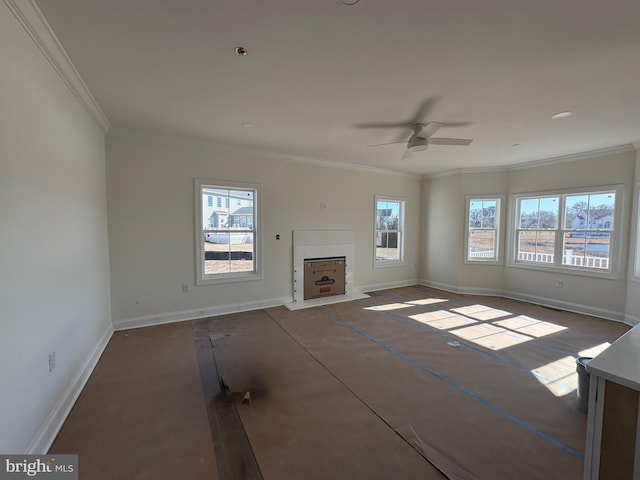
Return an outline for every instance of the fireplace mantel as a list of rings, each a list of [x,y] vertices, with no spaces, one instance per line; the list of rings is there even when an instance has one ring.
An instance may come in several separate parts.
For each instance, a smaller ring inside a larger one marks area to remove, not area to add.
[[[293,230],[293,302],[285,306],[291,310],[295,310],[310,307],[370,297],[354,289],[354,255],[353,234],[352,230]],[[346,268],[345,285],[345,294],[312,299],[304,301],[304,259],[321,258],[327,257],[345,257]]]

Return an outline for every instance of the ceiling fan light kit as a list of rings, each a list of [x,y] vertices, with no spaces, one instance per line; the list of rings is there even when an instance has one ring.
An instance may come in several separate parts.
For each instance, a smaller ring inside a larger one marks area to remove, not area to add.
[[[409,142],[407,149],[413,152],[426,150],[428,147],[428,143],[426,138],[423,138],[417,137],[412,141],[414,142]]]

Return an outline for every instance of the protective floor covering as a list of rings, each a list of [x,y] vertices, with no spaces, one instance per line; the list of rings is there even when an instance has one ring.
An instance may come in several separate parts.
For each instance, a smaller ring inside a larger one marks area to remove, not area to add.
[[[264,479],[428,479],[446,479],[355,396],[336,378],[262,311],[212,319],[220,333],[211,337],[219,373],[234,394],[238,410]],[[247,391],[251,399],[244,399]]]
[[[218,480],[217,460],[214,451],[193,342],[192,329],[188,322],[115,332],[59,433],[49,453],[79,454],[79,478],[83,480],[123,480],[164,479]]]
[[[218,333],[211,338],[220,373],[235,394],[237,407],[264,479],[444,478],[431,464],[453,479],[580,479],[582,474],[586,423],[586,416],[576,408],[576,357],[593,355],[628,330],[626,325],[503,299],[454,295],[420,286],[384,291],[368,299],[291,312],[284,307],[211,319]]]

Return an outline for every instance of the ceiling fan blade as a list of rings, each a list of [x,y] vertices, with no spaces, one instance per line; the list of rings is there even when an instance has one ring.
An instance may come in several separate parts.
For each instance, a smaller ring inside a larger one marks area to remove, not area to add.
[[[395,123],[371,123],[355,124],[355,128],[363,129],[374,128],[406,128],[407,124],[403,122],[397,122]]]
[[[472,122],[443,122],[440,124],[446,127],[462,127],[472,125]]]
[[[434,122],[430,122],[423,128],[422,132],[427,138],[432,136],[443,124],[442,123]]]
[[[422,123],[423,120],[439,98],[440,97],[434,96],[424,100],[419,106],[412,119],[404,122],[367,123],[357,124],[356,123],[355,128],[402,128],[410,127],[414,124]]]
[[[429,144],[436,145],[464,146],[467,146],[472,143],[473,140],[469,139],[445,138],[429,138]]]
[[[410,125],[418,123],[422,123],[432,109],[435,104],[439,99],[439,97],[435,96],[426,99],[422,102],[412,119],[408,121],[405,125]]]
[[[412,151],[408,149],[407,148],[401,158],[401,160],[405,160],[411,157],[412,155]]]
[[[394,142],[390,142],[386,143],[378,144],[367,145],[367,147],[375,147],[387,145],[398,144],[403,143],[407,143],[407,140],[402,140],[404,141]]]

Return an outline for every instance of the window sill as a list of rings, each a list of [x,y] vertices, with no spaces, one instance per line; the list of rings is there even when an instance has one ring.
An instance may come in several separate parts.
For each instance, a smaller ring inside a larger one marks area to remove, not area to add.
[[[504,265],[504,262],[500,260],[473,260],[465,259],[463,263],[467,265],[480,265],[499,266]]]
[[[262,280],[262,275],[252,272],[250,273],[220,274],[213,277],[198,278],[196,281],[196,286],[202,286],[219,284],[234,283],[250,281]]]
[[[398,261],[380,262],[376,262],[378,261],[374,262],[374,268],[384,268],[393,267],[404,266],[406,262],[402,261]]]

